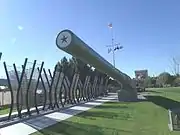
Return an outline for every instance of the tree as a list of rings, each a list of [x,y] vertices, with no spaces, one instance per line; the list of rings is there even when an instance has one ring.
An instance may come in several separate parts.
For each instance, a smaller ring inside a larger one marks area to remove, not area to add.
[[[156,87],[157,83],[157,77],[151,77],[151,87]]]
[[[144,86],[147,87],[152,87],[152,79],[149,75],[146,79],[145,77],[144,83]]]
[[[80,80],[81,78],[82,82],[84,82],[87,75],[90,75],[91,76],[91,80],[90,80],[92,83],[95,76],[102,77],[107,77],[107,75],[101,72],[96,69],[95,69],[90,65],[86,63],[85,63],[79,59],[78,59],[74,57],[70,58],[69,61],[68,61],[66,57],[63,57],[61,60],[61,62],[59,62],[55,65],[59,65],[57,67],[57,71],[62,72],[64,72],[69,79],[71,80],[73,75],[75,74],[73,73],[79,73],[80,75]]]
[[[65,57],[64,56],[61,60],[61,62],[57,62],[57,63],[55,67],[57,72],[61,72],[65,73],[68,78],[71,79],[74,72],[74,65],[71,59],[68,61],[69,60]]]
[[[56,63],[54,70],[55,68],[58,72],[62,72],[62,68],[63,68],[60,62],[58,60],[57,65]]]
[[[69,63],[68,62],[67,58],[65,57],[64,56],[61,60],[62,70],[65,74],[66,73],[68,68]]]
[[[178,77],[174,79],[173,84],[175,86],[180,86],[180,77]]]
[[[80,78],[83,82],[84,81],[86,76],[92,73],[92,67],[88,64],[85,63],[79,59],[75,58],[74,57],[74,61],[76,61],[77,67],[77,69],[80,74]]]
[[[178,76],[179,74],[179,68],[180,64],[178,58],[173,57],[171,61],[171,66],[170,66],[172,70],[172,73],[174,76]]]
[[[78,73],[77,64],[75,60],[76,59],[69,59],[68,68],[68,74],[69,78],[73,79],[72,78],[75,73]]]
[[[157,84],[160,86],[162,86],[173,83],[171,81],[171,76],[168,72],[164,72],[160,74],[157,79]]]

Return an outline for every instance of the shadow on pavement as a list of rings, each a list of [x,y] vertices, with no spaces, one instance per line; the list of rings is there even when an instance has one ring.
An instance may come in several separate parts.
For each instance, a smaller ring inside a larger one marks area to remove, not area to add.
[[[28,120],[23,122],[25,124],[37,130],[40,130],[49,126],[52,125],[56,124],[58,122],[54,119],[43,116],[40,117],[36,117],[38,118]]]

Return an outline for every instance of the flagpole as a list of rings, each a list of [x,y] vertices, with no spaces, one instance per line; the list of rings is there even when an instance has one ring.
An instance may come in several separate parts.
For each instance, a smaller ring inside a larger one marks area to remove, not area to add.
[[[105,46],[108,47],[109,47],[108,52],[109,54],[112,50],[113,56],[113,65],[115,68],[115,51],[123,48],[123,46],[119,46],[120,44],[121,43],[115,44],[114,43],[113,27],[112,24],[111,22],[108,26],[110,29],[111,34],[111,38],[112,42],[111,45]]]
[[[113,31],[113,26],[111,29],[111,35],[112,41],[113,53],[113,65],[115,68],[115,51],[114,44]]]

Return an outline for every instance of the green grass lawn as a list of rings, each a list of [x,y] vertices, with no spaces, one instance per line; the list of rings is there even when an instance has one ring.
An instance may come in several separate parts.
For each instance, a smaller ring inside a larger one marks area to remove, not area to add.
[[[4,106],[0,108],[0,115],[4,115],[5,114],[9,115],[10,110],[10,106],[8,105],[6,106]],[[12,112],[16,112],[17,111],[16,108],[13,108]]]
[[[180,88],[168,88],[164,89],[148,89],[153,95],[146,97],[150,100],[148,101],[129,103],[125,103],[109,102],[85,112],[66,120],[47,128],[37,132],[32,135],[179,135],[180,132],[170,132],[168,128],[168,113],[167,109],[169,108],[176,107],[180,106],[180,103],[177,101],[180,101]]]
[[[6,106],[2,106],[0,109],[0,115],[9,114],[10,108],[7,104]]]
[[[5,108],[1,109],[0,110],[0,115],[9,114],[9,110],[11,109],[7,108],[3,109]]]

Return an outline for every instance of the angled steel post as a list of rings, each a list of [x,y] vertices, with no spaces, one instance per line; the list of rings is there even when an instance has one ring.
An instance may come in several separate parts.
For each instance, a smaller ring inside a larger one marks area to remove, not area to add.
[[[29,80],[26,91],[26,106],[28,115],[31,115],[30,111],[29,102],[29,92],[32,79],[34,71],[36,64],[36,60],[34,60],[33,67],[32,66],[32,71],[31,71]]]
[[[39,66],[38,69],[39,73],[38,76],[35,88],[34,92],[35,91],[34,95],[35,93],[34,97],[35,96],[34,100],[35,104],[36,111],[39,115],[39,111],[37,103],[37,91],[40,79],[40,77],[43,84],[43,87],[45,88],[43,80],[41,76],[41,75],[43,68],[44,63],[43,61],[39,70]],[[46,97],[46,89],[43,90],[45,90],[45,99]],[[45,108],[45,104],[44,103],[43,110]],[[45,100],[46,102],[46,99]],[[29,111],[29,113],[30,113],[30,112]]]
[[[61,74],[62,73],[58,72],[57,83],[56,81],[55,87],[54,97],[55,99],[54,108],[57,106],[58,109],[59,107],[57,99],[57,89],[58,87]],[[56,70],[55,72],[57,72]]]
[[[50,73],[51,81],[49,91],[49,97],[50,103],[48,108],[53,110],[54,109],[53,104],[52,97],[52,93],[54,81],[56,74],[56,68],[55,71],[54,71],[52,76],[50,69],[48,69],[49,75]]]
[[[6,64],[7,63],[3,62],[4,67],[7,78],[8,84],[10,90],[11,98],[10,111],[9,112],[8,119],[12,118],[11,117],[12,111],[13,111],[14,101],[13,92],[11,83],[9,75]]]
[[[28,60],[26,57],[23,67],[22,72],[20,77],[17,91],[17,96],[16,94],[17,98],[16,96],[17,102],[16,100],[17,107],[18,115],[21,119],[22,115],[21,117],[21,111],[19,103],[19,96],[22,83],[23,77],[25,72],[26,66]]]
[[[37,69],[40,75],[41,82],[44,90],[44,103],[43,103],[43,109],[42,110],[45,110],[45,107],[46,107],[46,102],[47,102],[47,95],[46,94],[47,94],[47,90],[45,86],[44,80],[43,80],[42,75],[41,75],[43,68],[40,70],[39,67]],[[38,113],[39,112],[38,107],[35,106],[36,107],[36,112]],[[35,105],[37,105],[37,102],[35,98]],[[41,65],[43,67],[42,65],[44,64]],[[35,97],[36,98],[36,97]]]

